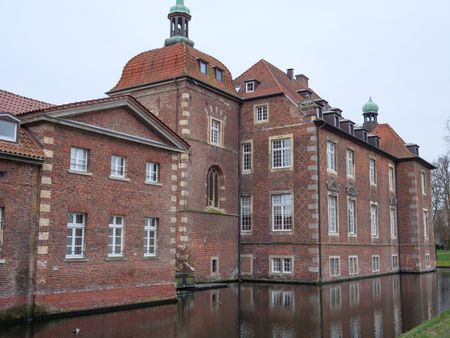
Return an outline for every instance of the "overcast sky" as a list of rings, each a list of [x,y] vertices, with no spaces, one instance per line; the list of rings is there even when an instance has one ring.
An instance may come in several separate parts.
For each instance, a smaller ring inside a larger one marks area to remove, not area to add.
[[[283,70],[291,68],[310,77],[310,86],[333,106],[341,108],[345,117],[361,123],[361,107],[371,95],[380,108],[378,121],[390,123],[406,141],[420,145],[421,156],[430,161],[448,149],[442,139],[446,134],[446,120],[450,118],[450,41],[450,0],[444,0],[308,0],[228,0],[224,1],[184,0],[193,15],[190,28],[190,38],[196,42],[196,48],[221,60],[236,77],[259,60],[263,58]],[[143,51],[161,47],[169,32],[168,10],[176,0],[8,0],[0,0],[0,88],[37,99],[57,104],[101,97],[118,82],[123,67],[130,58]]]

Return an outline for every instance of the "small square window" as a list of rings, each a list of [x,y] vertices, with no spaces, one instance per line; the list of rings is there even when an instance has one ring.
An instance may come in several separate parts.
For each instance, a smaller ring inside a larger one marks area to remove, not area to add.
[[[18,123],[1,119],[0,120],[0,140],[15,142],[17,141],[17,135]]]
[[[268,106],[266,105],[259,105],[261,106],[256,106],[255,108],[256,122],[266,122],[268,119]]]
[[[224,82],[224,71],[220,69],[216,68],[215,71],[215,77],[217,81]]]
[[[246,82],[246,93],[251,93],[255,91],[255,82],[253,81],[249,81],[251,82]]]
[[[200,72],[204,74],[208,74],[208,63],[202,60],[199,60],[199,66]]]

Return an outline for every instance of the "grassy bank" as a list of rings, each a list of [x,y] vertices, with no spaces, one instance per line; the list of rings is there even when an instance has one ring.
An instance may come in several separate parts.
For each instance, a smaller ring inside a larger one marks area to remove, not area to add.
[[[437,317],[435,317],[430,320],[424,322],[415,328],[401,335],[399,338],[415,338],[438,337],[450,337],[450,311],[448,311]]]
[[[437,250],[437,260],[436,265],[439,267],[450,267],[450,250]]]

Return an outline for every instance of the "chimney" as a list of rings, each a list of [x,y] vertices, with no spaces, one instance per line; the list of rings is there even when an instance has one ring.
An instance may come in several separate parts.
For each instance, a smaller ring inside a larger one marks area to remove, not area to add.
[[[404,146],[406,146],[408,150],[417,156],[419,156],[419,146],[416,144],[407,144]]]
[[[291,81],[294,80],[294,70],[293,68],[289,68],[288,70],[287,68],[287,75],[288,77]]]
[[[306,76],[302,74],[298,74],[300,75],[296,75],[296,80],[299,85],[305,88],[309,88],[309,78]]]

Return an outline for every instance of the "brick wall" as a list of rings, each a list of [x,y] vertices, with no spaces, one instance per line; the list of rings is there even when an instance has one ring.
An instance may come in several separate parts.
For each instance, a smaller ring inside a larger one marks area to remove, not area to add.
[[[12,319],[24,316],[26,309],[31,249],[34,242],[33,236],[36,223],[36,204],[37,198],[36,193],[38,189],[39,166],[30,164],[26,164],[4,160],[0,160],[0,204],[0,208],[3,208],[3,223],[4,227],[3,242],[0,252],[0,319]]]

